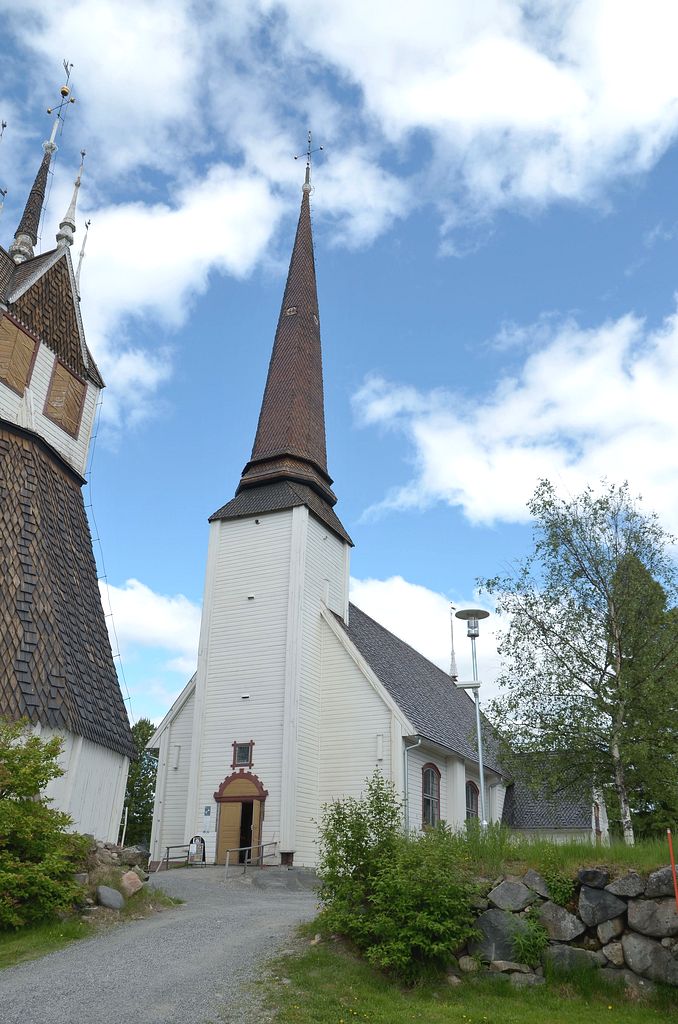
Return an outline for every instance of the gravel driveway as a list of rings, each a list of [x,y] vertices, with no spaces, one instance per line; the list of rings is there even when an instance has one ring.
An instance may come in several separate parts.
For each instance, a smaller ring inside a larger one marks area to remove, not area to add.
[[[316,901],[307,872],[269,869],[223,881],[223,868],[183,869],[154,876],[150,883],[187,902],[142,920],[122,924],[39,959],[0,972],[0,1021],[4,1024],[202,1024],[249,1020],[248,1003],[257,1001],[248,992],[248,983],[258,977],[260,964],[288,944],[296,925],[315,916]],[[261,1019],[253,1005],[253,1020]]]

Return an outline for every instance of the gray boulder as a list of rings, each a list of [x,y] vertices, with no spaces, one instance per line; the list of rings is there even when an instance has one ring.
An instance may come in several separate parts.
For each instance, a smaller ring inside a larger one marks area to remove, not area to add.
[[[622,967],[624,964],[623,948],[621,942],[612,942],[603,947],[602,951],[608,961],[617,967]]]
[[[73,880],[77,885],[86,886],[89,881],[89,874],[86,872],[80,872],[73,875]]]
[[[562,907],[552,902],[548,902],[539,907],[539,919],[547,931],[550,939],[565,942],[573,940],[585,931],[585,925],[575,916]]]
[[[489,967],[490,971],[505,973],[515,973],[515,972],[527,974],[532,973],[531,969],[528,965],[511,961],[498,960],[490,963]]]
[[[542,876],[536,871],[530,868],[523,877],[523,883],[539,895],[546,899],[550,899],[550,894],[548,884]]]
[[[587,868],[579,870],[578,874],[578,878],[582,885],[597,889],[603,889],[609,881],[609,872],[601,868]]]
[[[619,936],[624,932],[624,921],[623,917],[618,917],[605,922],[597,926],[597,935],[601,944],[604,945],[610,942]]]
[[[642,895],[645,890],[645,882],[637,872],[633,871],[629,871],[611,883],[605,886],[606,890],[616,896],[633,898]]]
[[[631,900],[628,905],[628,923],[630,928],[645,935],[661,938],[678,935],[678,910],[673,898],[653,900]]]
[[[625,960],[629,968],[634,972],[652,980],[671,985],[678,985],[678,960],[674,959],[670,951],[665,948],[658,942],[646,936],[630,932],[623,936],[622,943]]]
[[[476,927],[480,933],[480,938],[469,943],[469,951],[471,955],[479,957],[484,961],[513,960],[515,935],[526,932],[526,925],[520,918],[514,917],[511,913],[498,909],[490,909],[479,916],[476,921]]]
[[[671,867],[667,866],[650,874],[645,889],[645,895],[650,898],[673,895],[674,892]]]
[[[125,900],[121,893],[109,886],[101,885],[96,888],[96,898],[98,903],[102,906],[111,909],[120,910],[125,907]]]
[[[572,971],[598,966],[598,954],[576,947],[558,944],[551,944],[545,952],[545,960],[557,969]]]
[[[545,978],[532,973],[527,974],[517,973],[510,974],[510,983],[513,987],[520,988],[533,987],[545,984]]]
[[[656,992],[656,987],[653,982],[636,974],[628,968],[616,968],[611,964],[609,964],[600,970],[600,977],[610,983],[624,986],[628,989],[638,993],[650,994]]]
[[[582,884],[578,904],[579,915],[586,925],[590,927],[619,916],[625,912],[626,904],[617,897],[601,888],[595,888]]]
[[[132,866],[140,865],[146,867],[149,857],[149,852],[141,847],[137,846],[131,846],[123,849],[120,854],[120,859],[122,863]]]
[[[517,912],[527,908],[536,898],[536,893],[519,881],[509,881],[505,880],[490,891],[487,897],[490,903],[502,910]]]
[[[460,957],[458,962],[459,970],[465,973],[476,973],[479,969],[480,965],[477,959],[471,956],[464,955]]]

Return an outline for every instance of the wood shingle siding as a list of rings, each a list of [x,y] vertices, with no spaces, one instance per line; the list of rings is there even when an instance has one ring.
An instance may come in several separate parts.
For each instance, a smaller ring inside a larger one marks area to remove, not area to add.
[[[37,348],[37,341],[24,332],[9,318],[5,316],[0,321],[0,379],[18,395],[22,397],[29,380]]]

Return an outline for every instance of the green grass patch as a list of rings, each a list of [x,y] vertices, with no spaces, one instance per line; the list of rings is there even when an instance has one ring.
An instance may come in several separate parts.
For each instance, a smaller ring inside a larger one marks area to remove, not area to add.
[[[91,934],[91,927],[78,919],[69,919],[62,922],[54,922],[24,927],[15,931],[0,931],[0,969],[41,957],[79,939]]]
[[[548,840],[528,837],[494,824],[483,834],[479,828],[457,833],[451,841],[457,845],[460,858],[464,859],[475,872],[493,878],[502,873],[520,874],[530,868],[543,872],[548,869],[573,877],[579,868],[597,865],[606,866],[616,875],[632,869],[645,874],[669,864],[669,852],[665,838],[643,840],[630,847],[622,842],[613,842],[608,846],[594,846],[587,842],[554,843]]]
[[[662,992],[647,1004],[633,1003],[624,992],[589,976],[581,979],[579,989],[576,979],[558,978],[532,990],[515,990],[504,980],[469,980],[454,988],[444,982],[420,984],[410,988],[401,987],[356,958],[339,943],[324,943],[296,956],[283,957],[273,965],[273,975],[266,983],[269,1003],[277,1012],[277,1024],[353,1024],[359,1022],[374,1024],[402,1024],[412,1021],[427,1024],[604,1024],[654,1024],[676,1018],[678,1014],[678,994]]]

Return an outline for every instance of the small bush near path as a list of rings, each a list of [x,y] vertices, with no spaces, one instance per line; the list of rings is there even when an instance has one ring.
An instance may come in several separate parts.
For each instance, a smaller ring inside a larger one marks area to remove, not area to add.
[[[12,723],[0,719],[0,929],[16,928],[46,920],[70,908],[82,891],[73,881],[73,873],[84,857],[88,840],[67,831],[72,821],[67,815],[51,808],[47,799],[39,795],[50,780],[64,774],[58,763],[60,739],[44,741],[32,733],[26,722]]]
[[[474,934],[471,902],[474,892],[463,863],[444,826],[415,836],[402,834],[401,808],[393,787],[378,771],[367,783],[365,795],[362,799],[344,798],[325,807],[320,832],[321,925],[327,933],[337,932],[351,940],[371,963],[409,982],[444,965]]]
[[[653,1024],[678,1019],[678,997],[673,993],[662,993],[645,1004],[634,1003],[623,993],[587,976],[579,985],[577,979],[559,979],[533,990],[514,990],[506,980],[467,980],[453,989],[446,982],[424,983],[404,989],[335,942],[323,943],[297,956],[287,956],[272,965],[273,976],[266,981],[267,996],[278,1024],[408,1024],[413,1021],[422,1024]]]

